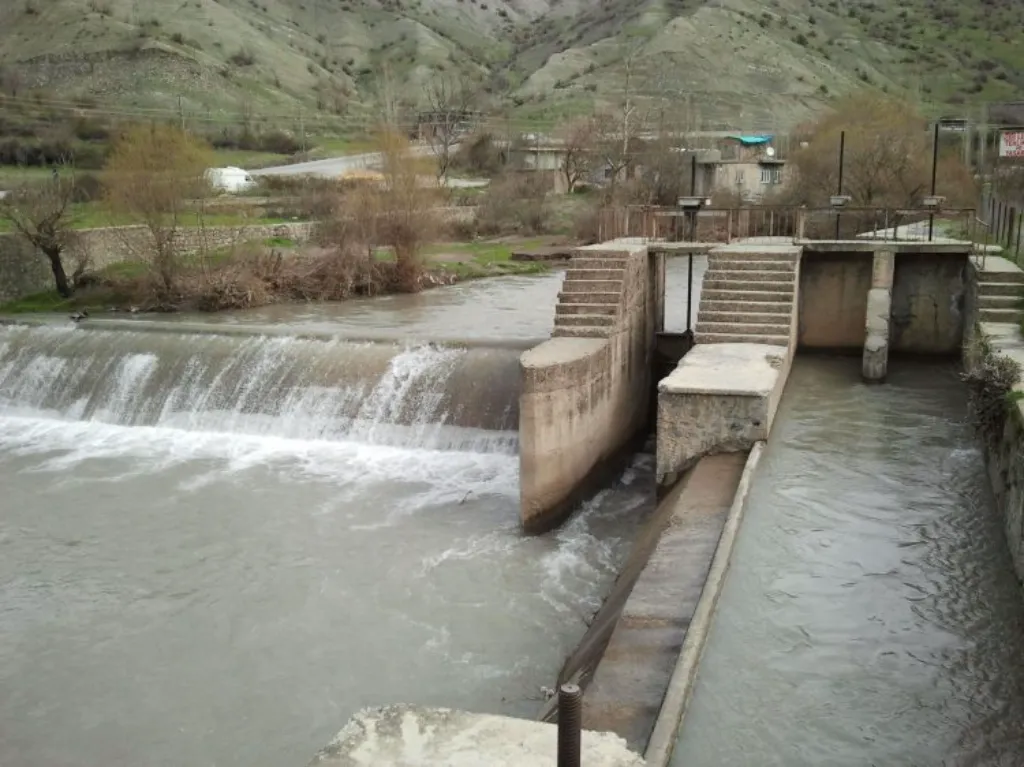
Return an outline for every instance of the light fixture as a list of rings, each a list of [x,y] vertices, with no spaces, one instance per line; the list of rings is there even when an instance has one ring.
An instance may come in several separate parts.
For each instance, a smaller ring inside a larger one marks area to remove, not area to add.
[[[679,197],[677,203],[679,207],[686,211],[697,211],[711,201],[703,197]]]
[[[834,195],[830,197],[830,206],[837,209],[846,207],[852,198],[848,195]]]

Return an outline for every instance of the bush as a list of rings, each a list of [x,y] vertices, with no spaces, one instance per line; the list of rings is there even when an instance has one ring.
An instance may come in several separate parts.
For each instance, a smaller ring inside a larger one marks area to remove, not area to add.
[[[96,201],[102,199],[104,191],[102,182],[97,175],[88,173],[82,173],[75,176],[75,184],[72,196],[72,202],[77,203],[84,203]]]
[[[470,137],[461,143],[453,158],[452,165],[453,169],[478,176],[493,177],[499,174],[505,165],[505,153],[495,144],[493,136],[489,133],[483,132]]]
[[[973,422],[981,437],[988,443],[994,442],[1002,435],[1015,393],[1013,388],[1021,378],[1021,366],[1015,361],[1007,357],[992,355],[986,347],[975,350],[977,362],[961,375],[968,388],[968,399]]]
[[[486,234],[519,233],[526,234],[540,234],[547,230],[549,216],[546,201],[549,180],[543,174],[513,172],[493,181],[481,198],[477,214],[477,225],[480,232]]]
[[[209,138],[211,145],[217,149],[237,149],[249,151],[259,151],[290,155],[299,152],[302,148],[300,143],[288,132],[280,130],[272,130],[265,133],[255,133],[247,129],[237,132],[225,128],[218,134]]]

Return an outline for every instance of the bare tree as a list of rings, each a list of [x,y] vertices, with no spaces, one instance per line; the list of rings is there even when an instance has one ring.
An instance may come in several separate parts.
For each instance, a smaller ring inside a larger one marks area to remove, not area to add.
[[[426,97],[429,111],[426,137],[436,159],[437,165],[437,177],[442,180],[446,178],[454,152],[465,127],[471,101],[471,93],[464,81],[440,75],[426,87]]]
[[[15,233],[43,254],[48,259],[56,289],[60,296],[67,298],[73,294],[73,287],[67,276],[62,257],[72,243],[72,203],[74,192],[74,176],[72,172],[64,176],[55,172],[55,177],[39,186],[27,187],[10,193],[0,201],[0,217],[9,221]]]
[[[569,123],[561,129],[562,137],[562,148],[563,154],[561,170],[566,182],[566,187],[568,194],[574,192],[577,186],[590,172],[593,166],[594,158],[594,142],[596,127],[594,120],[587,118],[580,118]]]
[[[805,146],[793,153],[786,168],[791,178],[784,193],[792,202],[811,205],[825,205],[830,195],[836,194],[838,179],[838,151],[841,133],[845,131],[843,191],[852,197],[855,205],[870,207],[897,207],[917,204],[929,190],[932,158],[931,135],[927,128],[927,120],[911,105],[869,93],[854,95],[840,103],[833,112],[802,130]],[[976,191],[974,184],[958,153],[940,153],[937,177],[939,194],[946,196],[951,204],[973,205]]]
[[[392,131],[397,130],[400,123],[400,114],[401,108],[397,85],[389,64],[384,62],[378,75],[375,88],[381,123]]]
[[[111,208],[141,223],[149,235],[139,255],[148,261],[159,279],[162,292],[166,295],[173,293],[180,266],[178,255],[179,232],[185,223],[193,200],[203,197],[209,186],[203,175],[212,163],[211,155],[205,146],[193,137],[175,127],[162,125],[142,125],[128,129],[116,143],[106,168],[106,198]],[[136,244],[135,237],[128,237],[125,242],[130,248]]]
[[[630,37],[626,44],[627,48],[623,60],[623,87],[621,100],[617,109],[600,113],[595,118],[596,132],[595,141],[596,153],[603,162],[610,179],[613,193],[618,181],[629,175],[629,171],[634,167],[641,147],[639,139],[646,127],[648,115],[640,106],[636,98],[640,76],[638,69],[638,58],[646,41],[637,37]]]

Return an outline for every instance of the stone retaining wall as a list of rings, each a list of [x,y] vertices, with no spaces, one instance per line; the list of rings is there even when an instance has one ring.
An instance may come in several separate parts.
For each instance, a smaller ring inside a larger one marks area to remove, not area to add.
[[[140,226],[87,229],[78,231],[65,259],[65,268],[72,273],[76,257],[87,257],[95,270],[121,262],[139,260],[141,254],[147,251],[150,238],[147,228]],[[0,234],[0,302],[8,301],[52,289],[53,280],[47,259],[14,234]],[[280,237],[302,242],[309,239],[314,225],[309,222],[295,222],[282,224],[261,224],[239,227],[210,227],[203,230],[185,229],[179,233],[179,246],[182,252],[196,252],[203,248],[215,249],[239,243]]]
[[[984,445],[986,467],[997,510],[1003,520],[1006,539],[1018,579],[1024,582],[1024,400],[1009,402],[1009,415],[1001,432]],[[1019,327],[1012,323],[991,323],[982,321],[980,270],[976,260],[972,258],[967,271],[967,297],[965,310],[964,365],[973,369],[987,354],[1008,357],[1024,367],[1024,338]],[[1019,282],[1024,293],[1024,276],[1019,269],[1004,260],[990,257],[989,261],[999,261],[1008,281]],[[1016,389],[1024,389],[1024,382],[1018,382]]]

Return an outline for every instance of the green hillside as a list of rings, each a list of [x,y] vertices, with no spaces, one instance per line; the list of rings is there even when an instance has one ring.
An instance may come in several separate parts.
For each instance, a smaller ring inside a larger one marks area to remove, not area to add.
[[[27,101],[57,113],[83,107],[126,119],[174,117],[211,126],[249,120],[291,130],[328,124],[353,133],[372,124],[385,79],[410,109],[422,104],[426,84],[446,75],[472,84],[481,108],[506,114],[518,122],[549,120],[621,100],[626,90],[653,112],[706,125],[782,128],[812,115],[837,94],[867,85],[916,99],[938,111],[968,110],[987,101],[1024,99],[1024,45],[1018,0],[742,0],[204,0],[8,0],[0,5],[0,94],[9,108]]]

